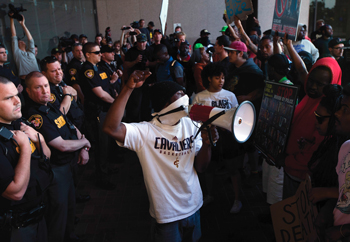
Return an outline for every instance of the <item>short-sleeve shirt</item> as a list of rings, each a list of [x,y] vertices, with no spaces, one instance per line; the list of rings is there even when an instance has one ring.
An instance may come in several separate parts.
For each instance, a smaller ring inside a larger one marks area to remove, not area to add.
[[[28,112],[28,121],[32,123],[37,131],[41,133],[44,137],[46,142],[49,143],[56,138],[60,137],[64,140],[77,140],[77,134],[76,130],[69,120],[54,106],[50,103],[47,104],[47,106],[37,104],[31,101],[30,106]],[[70,163],[74,159],[76,158],[76,152],[62,152],[49,145],[51,150],[51,157],[50,159],[51,163],[58,165],[62,165]]]
[[[149,55],[149,53],[147,49],[142,51],[138,50],[136,46],[134,46],[127,51],[125,55],[125,61],[131,62],[136,60],[140,54],[141,56],[142,54],[142,61],[136,64],[128,70],[128,73],[129,75],[133,73],[133,71],[138,70],[145,70],[146,68],[146,64],[147,60],[150,60]]]
[[[68,85],[73,86],[74,84],[78,84],[78,80],[79,76],[78,75],[83,63],[84,62],[82,62],[75,58],[73,58],[69,63],[67,67],[66,66],[65,76],[65,80]]]
[[[222,89],[221,91],[217,92],[209,92],[208,90],[204,90],[196,95],[193,102],[196,103],[208,106],[216,107],[226,109],[230,109],[239,105],[236,97],[232,92]]]
[[[188,117],[180,119],[179,123],[173,126],[167,125],[163,125],[155,119],[149,122],[135,123],[128,124],[124,123],[126,127],[126,134],[124,144],[118,143],[118,144],[136,152],[140,161],[142,168],[146,187],[150,204],[149,214],[159,223],[167,223],[179,220],[190,216],[196,212],[203,204],[202,193],[194,163],[195,156],[202,146],[202,141],[200,133],[195,140],[195,135],[198,129]]]
[[[183,78],[184,74],[184,69],[182,65],[177,61],[176,60],[173,64],[173,58],[170,56],[169,60],[165,63],[158,66],[157,73],[156,72],[158,82],[163,81],[175,81],[177,80],[173,80],[173,76],[175,76],[175,78]],[[174,72],[172,75],[171,70],[171,64],[175,65],[174,66]]]
[[[110,87],[110,79],[108,75],[104,71],[97,69],[99,68],[88,61],[86,61],[83,65],[80,71],[79,76],[79,83],[81,87],[84,94],[85,101],[84,106],[91,108],[95,108],[107,111],[111,104],[105,102],[95,95],[92,89],[98,87],[100,87],[114,98],[115,96]]]

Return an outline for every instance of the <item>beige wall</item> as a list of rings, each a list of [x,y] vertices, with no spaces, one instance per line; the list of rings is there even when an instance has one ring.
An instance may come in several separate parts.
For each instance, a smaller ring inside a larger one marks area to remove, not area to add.
[[[200,30],[204,29],[208,29],[211,34],[210,39],[212,43],[220,35],[219,31],[225,23],[222,19],[222,15],[225,9],[225,0],[169,0],[168,23],[168,27],[167,34],[173,33],[173,23],[181,23],[188,40],[192,44],[199,36]],[[154,21],[156,28],[160,28],[159,14],[161,8],[162,0],[97,0],[97,12],[100,32],[104,34],[105,28],[109,26],[112,32],[112,39],[115,40],[119,39],[121,33],[120,29],[122,25],[127,25],[134,21],[141,18],[145,19],[146,25],[150,21]],[[276,0],[258,0],[258,17],[261,23],[262,31],[271,28],[272,23],[273,7]],[[308,23],[309,4],[309,0],[303,0],[301,18],[301,22]]]

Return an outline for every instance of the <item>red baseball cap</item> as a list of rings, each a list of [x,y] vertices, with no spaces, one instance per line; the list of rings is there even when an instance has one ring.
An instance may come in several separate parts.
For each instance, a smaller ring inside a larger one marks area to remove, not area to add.
[[[223,48],[227,50],[238,51],[247,52],[247,48],[246,44],[242,43],[244,42],[239,41],[235,41],[231,43],[229,47],[225,47]]]

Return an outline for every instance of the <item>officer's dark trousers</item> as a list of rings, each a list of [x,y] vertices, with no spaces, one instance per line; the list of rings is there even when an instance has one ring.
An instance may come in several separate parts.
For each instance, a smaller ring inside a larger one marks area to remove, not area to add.
[[[20,228],[19,229],[13,228],[11,232],[11,242],[46,242],[48,241],[47,236],[47,230],[45,220],[43,217],[38,223],[28,225],[28,226]]]
[[[54,179],[48,190],[48,210],[46,218],[48,231],[48,240],[51,242],[63,242],[65,238],[69,238],[74,232],[75,206],[75,190],[70,163],[60,166],[52,165],[52,169],[54,174]]]

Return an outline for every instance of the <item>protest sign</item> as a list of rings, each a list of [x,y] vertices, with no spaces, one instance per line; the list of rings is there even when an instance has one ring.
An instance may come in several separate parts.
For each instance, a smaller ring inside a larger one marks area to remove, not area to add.
[[[163,0],[162,3],[161,11],[160,12],[160,17],[159,15],[162,31],[163,36],[165,33],[165,26],[166,26],[168,10],[169,0]]]
[[[315,242],[319,241],[314,224],[315,219],[317,215],[317,210],[316,206],[312,204],[308,198],[308,194],[311,188],[311,181],[309,176],[305,181],[301,183],[295,195],[282,201],[272,205],[270,209],[274,228],[275,236],[277,242]]]
[[[242,20],[246,20],[248,15],[254,12],[253,7],[251,0],[225,0],[226,8],[226,13],[230,23],[234,22],[234,15],[236,15]]]
[[[256,147],[261,151],[268,161],[274,164],[275,160],[282,154],[284,153],[295,106],[298,88],[294,86],[266,81],[266,83],[262,99],[262,102],[258,119],[255,140]]]
[[[288,39],[295,40],[296,40],[297,34],[297,30],[299,18],[301,2],[301,0],[276,0],[275,5],[272,26],[272,35],[274,35],[276,31],[278,32],[279,36],[283,37],[286,32],[288,35]]]

